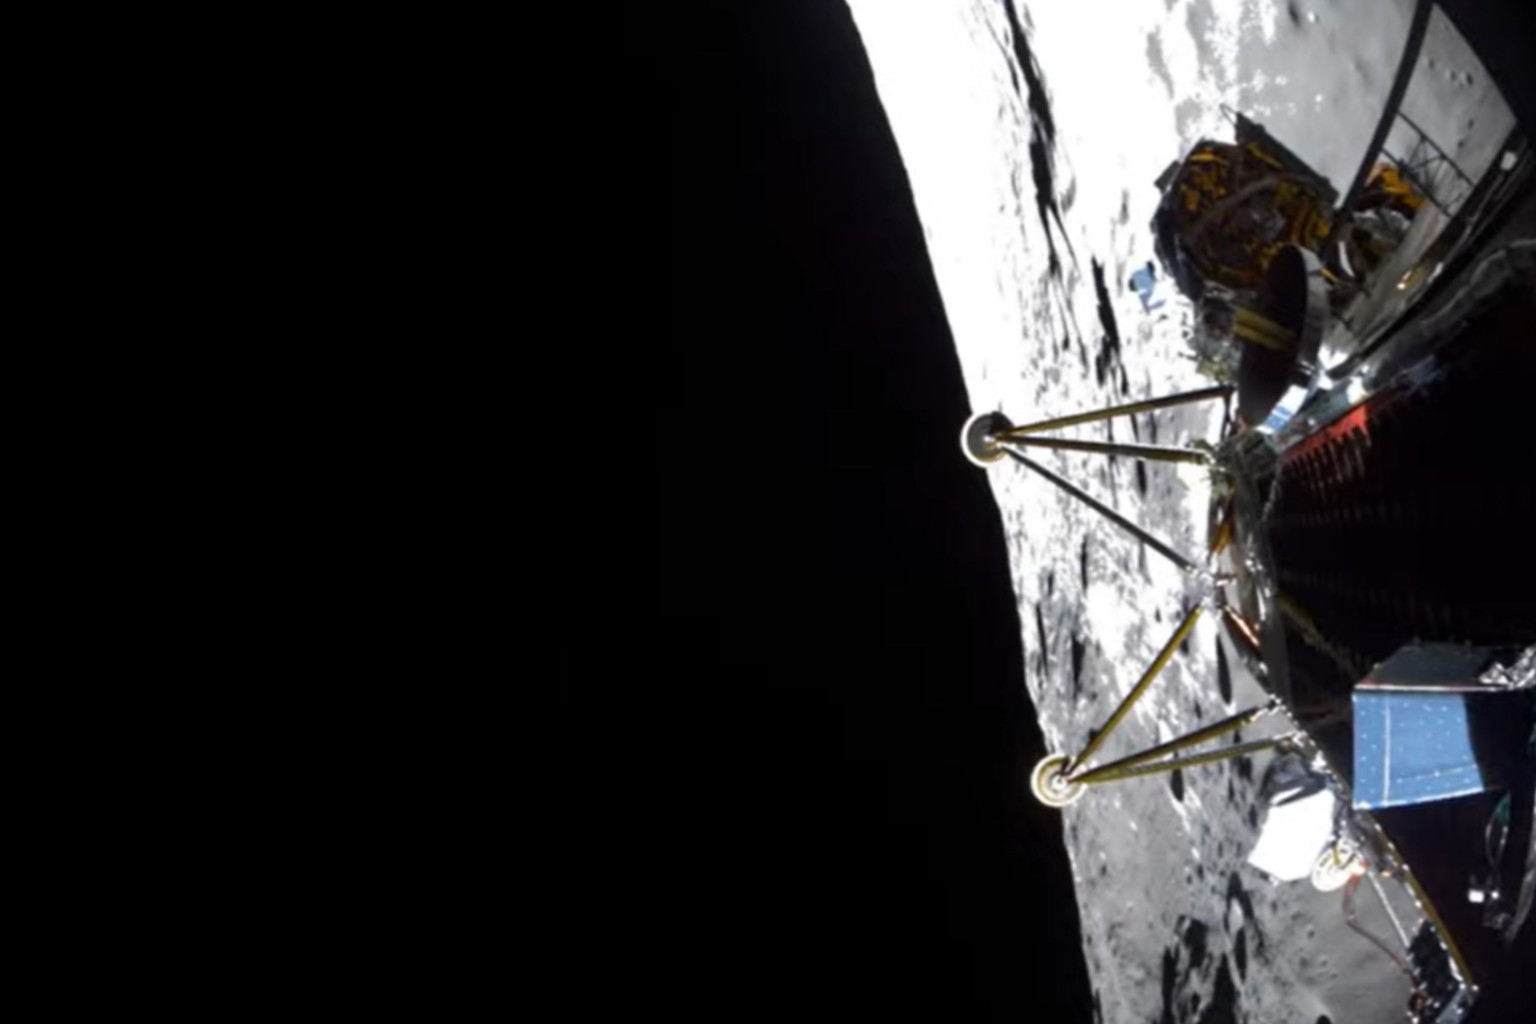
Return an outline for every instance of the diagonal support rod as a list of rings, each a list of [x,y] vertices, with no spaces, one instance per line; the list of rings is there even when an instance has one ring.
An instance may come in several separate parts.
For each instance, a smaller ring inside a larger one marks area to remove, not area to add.
[[[1149,764],[1136,765],[1123,769],[1114,777],[1115,781],[1136,777],[1157,774],[1234,758],[1272,748],[1291,738],[1288,734],[1222,748],[1211,752]]]
[[[1202,611],[1201,605],[1196,604],[1179,625],[1163,648],[1154,659],[1141,678],[1110,716],[1103,727],[1089,742],[1082,752],[1075,757],[1063,770],[1063,774],[1070,778],[1092,755],[1120,723],[1133,706],[1164,668],[1178,647],[1193,629]]]
[[[1186,571],[1193,571],[1197,568],[1196,564],[1120,514],[1048,469],[1010,448],[1003,448],[1004,452],[1015,460],[1049,480],[1123,528]]]
[[[1216,737],[1242,728],[1278,709],[1278,702],[1273,701],[1238,713],[1200,729],[1102,766],[1096,767],[1069,778],[1069,782],[1093,783],[1113,780],[1122,777],[1125,770]]]
[[[1219,524],[1210,544],[1210,555],[1214,557],[1221,554],[1232,539],[1235,529],[1234,509],[1235,505],[1233,501],[1229,499],[1224,506],[1219,520]]]
[[[1239,305],[1234,307],[1233,333],[1243,339],[1281,353],[1289,352],[1296,345],[1296,336],[1294,331],[1274,322],[1256,311],[1246,307]]]
[[[1253,656],[1262,660],[1263,656],[1262,646],[1255,626],[1244,617],[1229,606],[1223,605],[1221,610],[1224,618],[1233,634],[1241,640]]]
[[[1209,464],[1211,460],[1207,453],[1194,449],[1044,437],[1004,435],[998,439],[1001,443],[1126,456],[1153,461]]]
[[[1234,390],[1231,386],[1222,385],[1189,392],[1155,398],[1113,407],[1060,417],[1010,429],[1000,436],[1001,439],[1012,439],[1024,435],[1080,424],[1216,398],[1227,398]]]

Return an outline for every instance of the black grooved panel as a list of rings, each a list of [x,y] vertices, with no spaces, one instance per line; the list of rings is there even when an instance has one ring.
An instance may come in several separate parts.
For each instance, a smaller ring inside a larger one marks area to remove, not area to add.
[[[1282,591],[1309,615],[1326,641],[1359,663],[1375,663],[1413,639],[1505,644],[1536,639],[1536,540],[1530,509],[1536,504],[1536,372],[1529,296],[1514,288],[1506,299],[1462,323],[1431,373],[1386,389],[1336,423],[1300,443],[1283,458],[1277,477],[1278,493],[1268,520],[1269,541]]]

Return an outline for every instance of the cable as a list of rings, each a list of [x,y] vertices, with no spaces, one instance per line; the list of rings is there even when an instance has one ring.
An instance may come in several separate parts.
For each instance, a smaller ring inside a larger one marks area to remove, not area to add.
[[[1497,871],[1501,863],[1508,835],[1509,826],[1510,794],[1506,793],[1496,807],[1485,827],[1484,836],[1485,852],[1490,867]],[[1496,854],[1492,838],[1493,829],[1496,824],[1501,826]]]
[[[1354,875],[1345,885],[1342,898],[1344,916],[1349,927],[1368,940],[1390,958],[1408,979],[1413,990],[1409,1004],[1417,1015],[1417,1010],[1427,1002],[1427,996],[1408,964],[1399,956],[1382,940],[1357,924],[1353,902],[1354,893],[1363,875]]]

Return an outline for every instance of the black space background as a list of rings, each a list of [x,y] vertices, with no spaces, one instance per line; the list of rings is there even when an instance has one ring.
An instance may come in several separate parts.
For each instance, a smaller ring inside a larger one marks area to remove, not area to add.
[[[699,975],[720,988],[723,1016],[887,1012],[958,1019],[1089,1021],[1093,1016],[1060,820],[1029,798],[1025,776],[1045,750],[1025,691],[1023,651],[999,513],[983,475],[960,456],[956,436],[970,408],[905,173],[850,14],[840,2],[777,2],[701,8],[680,17],[667,63],[667,346],[657,386],[645,392],[655,541],[643,639],[670,692],[688,694],[670,731],[688,847],[670,867],[701,903]]]

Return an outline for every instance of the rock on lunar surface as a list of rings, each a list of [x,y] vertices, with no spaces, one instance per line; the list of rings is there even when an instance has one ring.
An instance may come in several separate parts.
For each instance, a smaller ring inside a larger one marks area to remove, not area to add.
[[[974,410],[1001,409],[1017,422],[1209,385],[1187,356],[1188,304],[1180,297],[1148,313],[1126,281],[1154,255],[1147,227],[1159,197],[1152,181],[1202,136],[1231,137],[1223,103],[1254,116],[1343,190],[1353,176],[1390,86],[1412,9],[1411,0],[1352,5],[1260,0],[1037,4],[1000,0],[849,0],[910,179]],[[1256,790],[1263,763],[1225,763],[1093,789],[1063,813],[1099,1018],[1106,1021],[1395,1020],[1408,994],[1389,1007],[1350,990],[1351,966],[1382,954],[1338,923],[1337,904],[1303,883],[1276,887],[1244,861],[1257,833]],[[1002,512],[1025,637],[1027,687],[1053,749],[1075,752],[1124,695],[1178,622],[1192,595],[1177,568],[1045,481],[1006,462],[987,471]],[[1182,733],[1264,699],[1232,651],[1218,657],[1217,628],[1208,616],[1101,753],[1103,761]],[[1466,47],[1437,12],[1424,50],[1436,73],[1416,76],[1404,105],[1476,179],[1513,121]],[[1205,542],[1209,482],[1199,468],[1042,451],[1039,459],[1182,551],[1199,552]],[[1097,439],[1135,434],[1166,445],[1216,437],[1219,402],[1067,429],[1063,436]]]

